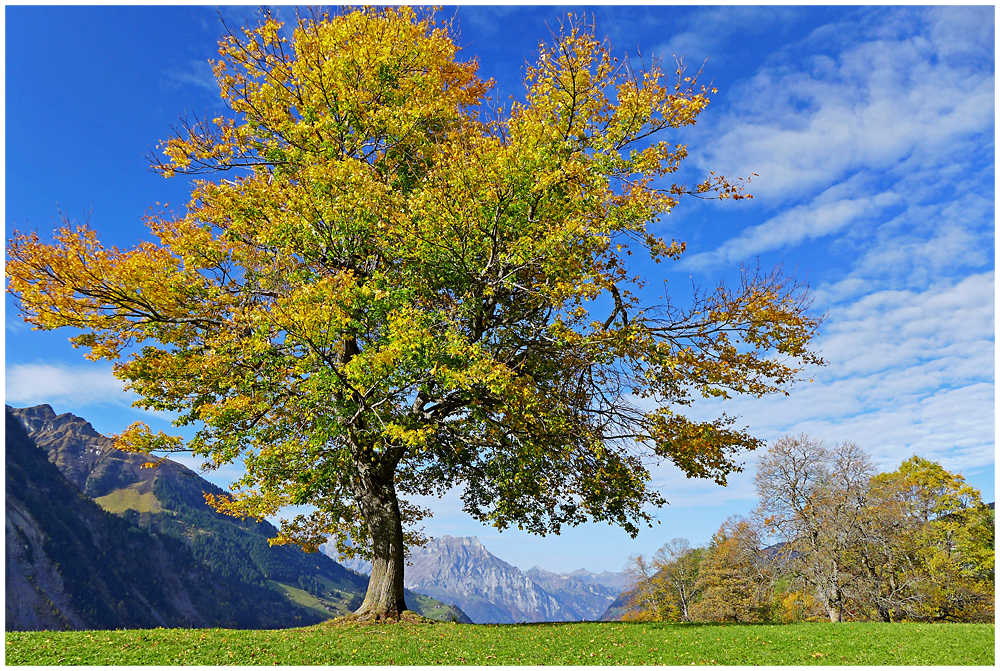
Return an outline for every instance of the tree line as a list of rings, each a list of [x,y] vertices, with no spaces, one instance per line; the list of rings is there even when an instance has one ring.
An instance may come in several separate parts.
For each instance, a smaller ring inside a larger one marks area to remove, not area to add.
[[[994,621],[994,510],[982,502],[980,492],[938,463],[914,455],[890,473],[876,473],[870,456],[851,441],[828,447],[821,441],[803,435],[779,439],[759,461],[755,483],[759,506],[747,516],[734,516],[722,524],[706,547],[691,547],[687,539],[675,538],[650,557],[633,556],[627,568],[637,583],[628,595],[624,619],[653,621],[789,622],[828,619],[832,621]]]

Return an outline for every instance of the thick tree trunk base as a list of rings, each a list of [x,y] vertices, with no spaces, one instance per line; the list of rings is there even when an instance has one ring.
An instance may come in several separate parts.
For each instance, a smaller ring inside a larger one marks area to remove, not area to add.
[[[356,613],[349,614],[345,616],[337,618],[328,622],[329,626],[347,625],[356,624],[360,625],[395,624],[441,624],[434,620],[424,617],[413,611],[407,610],[403,610],[396,618],[384,613],[370,613],[366,615],[360,615]]]
[[[372,543],[372,563],[368,586],[364,600],[354,614],[357,621],[398,622],[407,611],[403,583],[405,552],[401,515],[391,475],[383,481],[365,480],[359,485],[358,505],[363,514]]]
[[[397,621],[403,618],[405,613],[412,612],[405,609],[375,610],[377,609],[366,610],[362,608],[351,615],[357,621],[362,622],[371,621],[382,622]]]

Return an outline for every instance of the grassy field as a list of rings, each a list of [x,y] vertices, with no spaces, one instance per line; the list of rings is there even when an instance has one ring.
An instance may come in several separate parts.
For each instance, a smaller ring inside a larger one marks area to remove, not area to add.
[[[948,624],[811,623],[787,625],[718,625],[615,623],[555,623],[520,625],[396,624],[392,625],[364,625],[329,622],[301,629],[267,631],[213,630],[150,630],[70,632],[6,632],[6,665],[411,665],[519,665],[524,664],[665,665],[994,665],[994,625]]]

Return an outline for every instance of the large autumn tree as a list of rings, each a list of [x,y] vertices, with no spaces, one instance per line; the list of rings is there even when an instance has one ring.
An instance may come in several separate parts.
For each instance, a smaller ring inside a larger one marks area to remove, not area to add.
[[[198,428],[186,443],[135,424],[117,439],[132,450],[189,450],[215,466],[242,459],[247,473],[216,506],[227,513],[262,518],[293,504],[310,504],[315,512],[284,522],[277,540],[314,548],[332,534],[341,549],[373,560],[371,583],[359,617],[395,617],[402,611],[405,546],[420,541],[411,524],[427,513],[406,500],[459,487],[467,513],[500,529],[513,525],[544,535],[592,519],[620,525],[634,535],[664,498],[649,487],[649,463],[668,459],[689,475],[724,483],[739,450],[759,445],[724,416],[713,422],[692,421],[679,412],[697,395],[765,394],[787,390],[804,364],[819,361],[808,345],[818,326],[803,289],[780,273],[744,273],[738,284],[655,305],[639,300],[644,280],[629,265],[634,258],[677,259],[685,245],[656,237],[648,227],[685,196],[742,198],[738,185],[712,175],[695,185],[668,184],[687,152],[672,133],[694,123],[712,93],[679,72],[636,71],[611,56],[592,28],[571,20],[525,73],[526,97],[503,108],[490,101],[491,82],[477,78],[477,62],[459,60],[453,29],[430,14],[405,7],[300,17],[290,38],[272,16],[222,41],[215,72],[229,115],[185,125],[163,145],[157,168],[164,176],[219,173],[217,178],[196,180],[186,214],[149,216],[147,224],[155,240],[126,251],[104,248],[89,227],[64,225],[49,245],[33,234],[16,234],[8,245],[7,284],[34,328],[76,327],[89,358],[115,360],[114,374],[139,396],[139,407],[179,413],[177,424]]]

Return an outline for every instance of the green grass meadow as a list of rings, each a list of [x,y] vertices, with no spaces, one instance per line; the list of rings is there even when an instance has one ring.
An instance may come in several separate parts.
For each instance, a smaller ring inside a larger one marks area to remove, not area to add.
[[[782,625],[709,625],[645,623],[553,623],[518,625],[475,625],[411,623],[384,625],[329,622],[307,628],[284,630],[150,630],[6,633],[6,665],[579,665],[995,665],[994,624],[951,624],[809,623]]]

